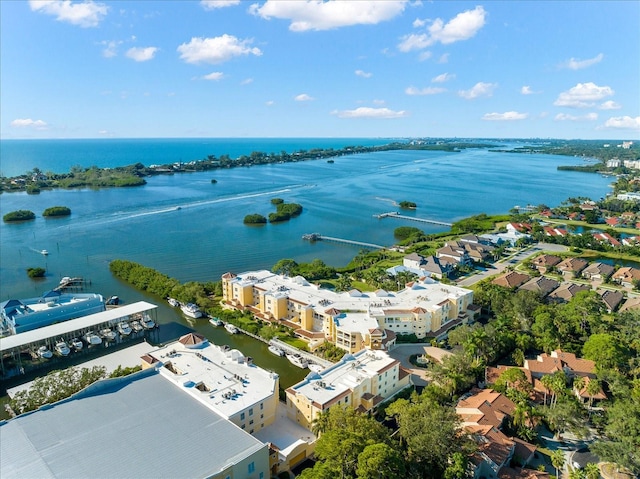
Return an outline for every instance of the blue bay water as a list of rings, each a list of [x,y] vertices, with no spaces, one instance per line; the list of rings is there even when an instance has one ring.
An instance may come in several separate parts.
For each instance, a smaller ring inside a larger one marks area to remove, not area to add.
[[[80,276],[91,280],[91,290],[107,295],[116,294],[128,302],[150,298],[131,289],[111,276],[107,266],[111,260],[119,258],[135,261],[183,281],[217,281],[223,273],[272,267],[282,257],[304,262],[319,258],[333,266],[344,265],[359,252],[359,247],[325,242],[310,243],[301,239],[302,234],[311,232],[385,245],[394,244],[393,230],[399,226],[417,226],[429,234],[446,228],[402,220],[376,218],[372,215],[397,209],[392,203],[404,200],[417,202],[418,210],[407,214],[450,222],[478,213],[504,213],[515,205],[540,204],[556,205],[570,196],[589,196],[597,200],[608,192],[610,179],[591,174],[556,170],[558,165],[575,163],[576,159],[556,156],[498,153],[472,148],[459,153],[411,151],[394,151],[338,157],[333,164],[320,160],[151,177],[144,187],[121,189],[44,191],[40,194],[8,193],[0,195],[0,214],[24,208],[37,213],[36,221],[0,225],[0,300],[40,295],[56,285],[62,276]],[[89,142],[83,164],[74,159],[72,164],[107,166],[132,163],[133,156],[145,164],[164,163],[145,151],[147,140],[137,142],[113,140],[113,151],[127,152],[103,162]],[[242,221],[245,215],[257,212],[266,216],[275,209],[269,201],[275,197],[303,205],[303,215],[286,223],[246,227]],[[67,218],[45,219],[40,216],[45,208],[60,205],[72,208],[72,216]],[[318,140],[300,140],[293,150],[341,146]],[[38,266],[47,267],[47,277],[41,281],[28,280],[25,269]],[[292,140],[260,140],[272,144],[272,151],[291,150]],[[228,151],[204,149],[187,157],[193,160],[210,154],[238,156]],[[193,151],[193,140],[172,140],[174,151]],[[45,171],[48,156],[41,151],[42,158],[25,169],[38,165]],[[255,150],[268,150],[252,145],[240,155]],[[46,257],[38,252],[44,248],[50,252]],[[364,142],[346,142],[342,146]]]

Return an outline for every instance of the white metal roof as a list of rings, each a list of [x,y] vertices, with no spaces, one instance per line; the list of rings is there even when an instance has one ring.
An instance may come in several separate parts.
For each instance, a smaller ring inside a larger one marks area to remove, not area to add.
[[[71,398],[5,422],[0,422],[0,475],[3,479],[91,477],[108,478],[185,478],[211,477],[232,464],[236,464],[246,458],[256,458],[256,464],[268,461],[268,446],[173,386],[152,369],[128,377],[103,381]]]
[[[21,347],[32,343],[63,335],[69,332],[74,331],[91,328],[99,324],[113,321],[126,316],[151,310],[158,306],[144,301],[140,301],[135,303],[130,304],[71,320],[65,321],[41,328],[10,336],[4,338],[0,338],[0,353],[17,347]]]

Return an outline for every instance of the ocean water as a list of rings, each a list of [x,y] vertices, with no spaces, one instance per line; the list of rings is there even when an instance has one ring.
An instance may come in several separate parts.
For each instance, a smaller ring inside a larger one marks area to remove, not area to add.
[[[320,160],[151,177],[144,187],[45,191],[40,194],[10,193],[0,194],[0,214],[24,208],[36,212],[37,220],[16,224],[0,224],[0,301],[14,297],[38,296],[55,286],[62,276],[81,276],[92,281],[92,290],[108,296],[116,293],[128,302],[147,297],[113,278],[108,269],[109,261],[120,258],[135,261],[183,281],[217,281],[225,271],[240,272],[271,267],[282,257],[304,262],[319,258],[333,266],[345,265],[361,248],[328,242],[309,243],[301,238],[304,233],[317,232],[326,235],[384,245],[394,245],[393,229],[403,225],[419,227],[430,234],[447,228],[404,220],[374,218],[375,214],[397,209],[393,203],[405,200],[417,203],[417,209],[408,215],[450,222],[479,213],[504,213],[515,205],[540,204],[555,205],[570,196],[602,197],[608,192],[610,179],[591,174],[556,170],[556,166],[578,161],[568,157],[495,153],[479,148],[456,153],[429,151],[392,151],[338,157],[333,164]],[[246,227],[243,217],[254,212],[266,216],[275,209],[269,201],[275,197],[303,205],[303,214],[285,223]],[[73,215],[65,218],[42,218],[41,211],[50,206],[69,206]],[[47,277],[37,282],[26,277],[27,267],[47,267]],[[109,165],[130,163],[131,151],[110,161]],[[98,152],[87,150],[85,165],[97,163]],[[126,152],[128,140],[112,147]],[[285,149],[270,140],[276,152]],[[48,257],[38,253],[43,249],[50,251]],[[310,143],[299,148],[315,147]]]
[[[57,140],[0,140],[0,173],[7,177],[18,176],[36,167],[44,172],[65,173],[75,166],[108,168],[134,164],[139,162],[147,166],[154,164],[168,164],[202,159],[209,155],[220,156],[227,153],[232,159],[256,151],[268,153],[292,152],[317,148],[332,148],[337,149],[349,146],[372,146],[390,143],[390,139],[370,138],[249,138],[240,139],[229,138],[196,138],[192,139],[83,139]]]

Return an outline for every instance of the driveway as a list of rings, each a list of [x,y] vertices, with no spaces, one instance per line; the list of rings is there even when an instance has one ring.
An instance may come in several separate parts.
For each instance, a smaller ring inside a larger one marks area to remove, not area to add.
[[[412,383],[416,386],[424,387],[428,384],[429,380],[426,368],[418,368],[409,362],[410,356],[426,354],[439,361],[444,357],[452,354],[450,351],[424,344],[400,344],[387,353],[393,358],[401,362],[402,367],[410,371]]]

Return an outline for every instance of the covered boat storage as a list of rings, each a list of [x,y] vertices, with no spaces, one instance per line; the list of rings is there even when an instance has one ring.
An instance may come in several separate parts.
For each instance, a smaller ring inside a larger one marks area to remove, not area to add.
[[[70,320],[18,334],[0,338],[0,379],[5,379],[43,367],[48,364],[47,360],[35,360],[31,358],[31,353],[43,345],[50,347],[58,341],[69,341],[73,338],[79,338],[88,332],[108,328],[114,328],[120,321],[131,321],[145,317],[153,319],[156,324],[157,305],[143,301]],[[96,347],[104,347],[102,344]]]

